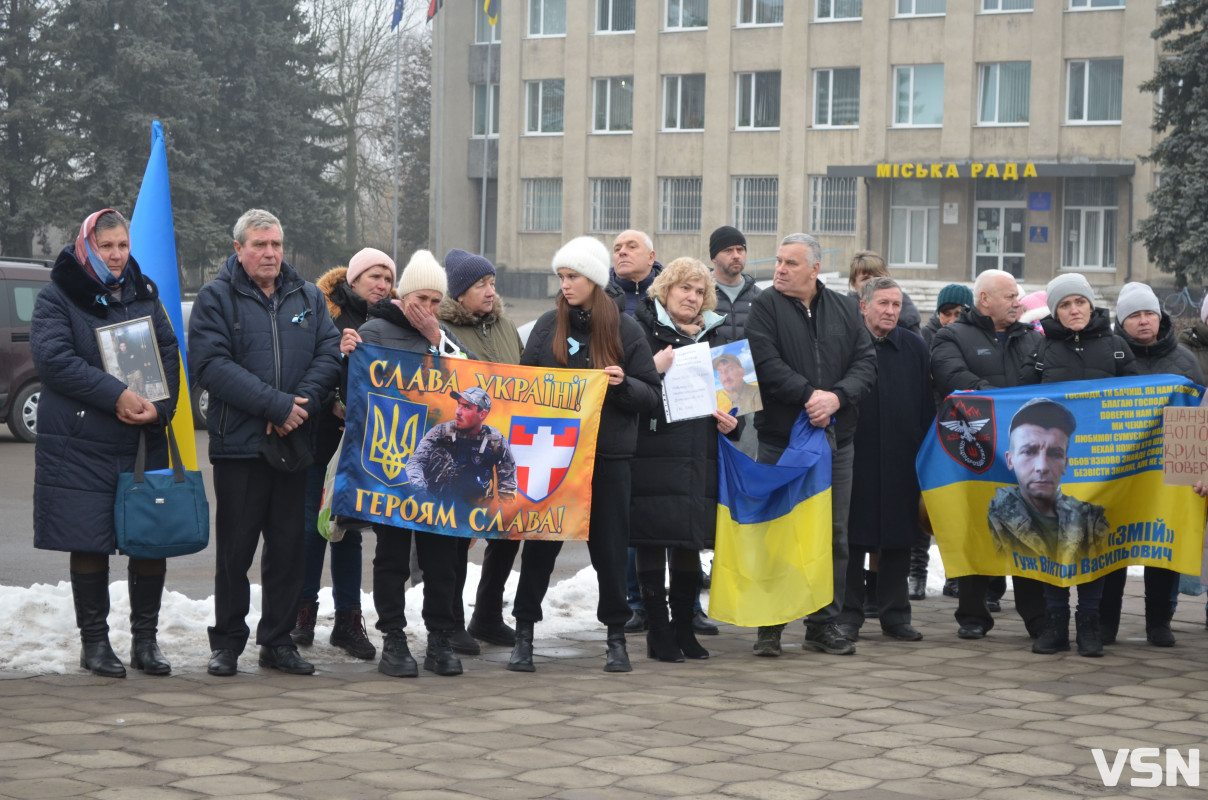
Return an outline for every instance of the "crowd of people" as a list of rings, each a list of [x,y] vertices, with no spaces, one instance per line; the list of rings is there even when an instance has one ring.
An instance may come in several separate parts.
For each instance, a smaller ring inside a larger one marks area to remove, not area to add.
[[[911,601],[925,596],[928,545],[913,462],[942,397],[957,391],[1173,371],[1203,385],[1208,327],[1189,328],[1182,345],[1149,285],[1129,282],[1119,296],[1115,326],[1083,275],[1064,272],[1048,284],[1041,330],[1021,321],[1020,286],[1007,271],[982,271],[972,286],[946,285],[927,323],[876,253],[861,250],[852,259],[847,293],[820,282],[822,247],[812,235],[791,233],[779,245],[770,288],[761,290],[746,271],[746,238],[727,225],[710,235],[710,265],[690,255],[659,263],[649,235],[632,229],[616,236],[612,252],[594,236],[570,239],[551,260],[559,288],[554,308],[537,320],[525,344],[504,311],[490,260],[455,248],[441,261],[418,250],[400,272],[388,254],[367,247],[311,284],[284,261],[282,223],[269,212],[253,208],[235,222],[232,255],[195,301],[188,338],[190,379],[209,391],[209,454],[215,480],[215,606],[208,673],[233,676],[249,640],[250,569],[261,540],[261,617],[255,635],[260,666],[300,675],[315,671],[298,649],[313,644],[324,563],[328,560],[336,612],[330,643],[393,677],[416,677],[420,666],[408,647],[404,589],[423,575],[424,670],[454,676],[483,643],[512,648],[507,670],[534,672],[534,632],[562,543],[489,539],[470,622],[462,602],[471,539],[342,519],[343,537],[330,542],[317,529],[325,468],[341,443],[348,380],[342,362],[361,343],[503,364],[603,370],[608,386],[599,423],[587,546],[598,583],[597,619],[607,628],[605,671],[631,671],[626,635],[645,631],[647,657],[670,663],[710,657],[696,636],[718,632],[701,608],[701,551],[714,545],[718,436],[726,436],[760,462],[776,463],[800,414],[825,432],[831,451],[833,599],[804,619],[804,648],[834,655],[853,654],[867,620],[876,618],[884,636],[911,643],[924,637],[911,623]],[[108,637],[109,558],[116,550],[112,499],[119,473],[132,470],[141,433],[147,441],[146,468],[164,468],[168,460],[165,432],[179,395],[177,340],[152,283],[129,254],[129,224],[108,208],[86,218],[74,244],[63,250],[35,307],[30,336],[42,384],[36,456],[34,546],[68,552],[83,668],[109,678],[126,675]],[[1007,463],[1019,478],[1019,491],[1003,496],[1001,514],[1059,528],[1067,513],[1050,473],[1077,421],[1047,407],[1025,406],[1011,422]],[[660,384],[682,346],[748,341],[757,382],[744,382],[739,359],[718,357],[720,410],[708,417],[668,423],[660,399]],[[140,317],[151,318],[171,397],[154,403],[105,369],[95,329]],[[155,641],[167,562],[130,558],[131,667],[156,675],[172,670]],[[515,493],[485,391],[455,392],[456,414],[424,437],[476,449],[498,476],[493,492]],[[1039,654],[1069,650],[1070,590],[1014,576],[1014,604]],[[1078,653],[1094,657],[1116,639],[1126,572],[1078,585],[1075,624]],[[968,574],[955,579],[957,636],[980,639],[993,628],[1005,580]],[[1155,646],[1170,647],[1176,573],[1145,568],[1145,636]],[[471,471],[430,470],[419,446],[406,469],[416,491],[480,492],[484,482]],[[367,634],[360,604],[363,535],[374,532],[373,591],[382,655]],[[784,625],[759,627],[754,655],[779,657]],[[504,585],[519,554],[520,572],[510,627],[504,619]],[[288,471],[266,454],[294,452]]]

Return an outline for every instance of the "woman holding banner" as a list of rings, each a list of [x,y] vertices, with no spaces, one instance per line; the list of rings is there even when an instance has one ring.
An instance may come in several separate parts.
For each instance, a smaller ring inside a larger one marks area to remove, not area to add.
[[[634,547],[639,582],[648,619],[647,657],[670,662],[708,658],[709,652],[698,643],[693,628],[694,607],[700,580],[700,549],[712,547],[718,506],[717,436],[719,432],[736,440],[741,433],[737,419],[724,411],[714,411],[712,416],[668,423],[661,408],[639,417],[637,448],[633,463],[630,546]],[[643,327],[659,374],[666,373],[674,359],[674,349],[696,343],[717,344],[725,317],[712,313],[717,301],[712,277],[701,261],[685,256],[669,263],[639,302],[634,318]],[[671,571],[669,593],[663,576],[669,559]]]
[[[146,435],[147,470],[167,468],[169,461],[166,433],[178,399],[179,359],[177,340],[153,282],[144,276],[130,252],[129,225],[117,211],[106,209],[91,214],[82,224],[77,239],[60,253],[46,287],[38,294],[30,326],[31,355],[42,383],[37,432],[33,522],[35,548],[69,552],[72,594],[82,645],[80,666],[101,677],[124,678],[127,672],[109,643],[109,557],[116,549],[114,507],[119,473],[133,473],[141,433]],[[106,370],[96,329],[140,318],[150,317],[170,398],[154,402],[142,397]],[[130,559],[128,565],[132,667],[154,675],[167,675],[172,669],[156,644],[157,626],[166,569],[166,559]]]
[[[1138,374],[1133,354],[1123,339],[1112,331],[1109,311],[1095,307],[1093,290],[1086,278],[1076,272],[1055,277],[1046,288],[1047,304],[1052,316],[1041,320],[1045,336],[1024,370],[1034,369],[1039,383],[1093,380]],[[1078,602],[1075,615],[1076,641],[1080,655],[1094,657],[1102,656],[1099,610],[1105,579],[1101,577],[1078,585]],[[1052,654],[1069,649],[1070,588],[1045,584],[1046,616],[1045,628],[1033,643],[1033,653]]]
[[[599,586],[597,617],[608,628],[605,672],[631,672],[626,646],[624,627],[632,613],[626,600],[626,564],[630,525],[631,459],[635,451],[639,414],[652,412],[658,407],[660,378],[640,326],[622,313],[605,292],[609,284],[609,254],[603,243],[586,235],[569,241],[553,256],[552,267],[562,287],[554,309],[541,317],[532,329],[520,364],[552,368],[601,369],[607,374],[608,387],[600,417],[592,485],[588,548]],[[562,542],[530,541],[524,546],[520,579],[513,610],[516,621],[516,642],[507,669],[532,673],[534,624],[542,619],[541,607]]]

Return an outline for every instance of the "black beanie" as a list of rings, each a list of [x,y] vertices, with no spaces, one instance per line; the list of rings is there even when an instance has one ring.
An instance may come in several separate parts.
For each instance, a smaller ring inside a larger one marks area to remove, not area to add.
[[[710,237],[710,259],[714,259],[719,252],[735,245],[740,245],[745,248],[747,243],[744,234],[736,228],[731,226],[722,226],[714,230]]]

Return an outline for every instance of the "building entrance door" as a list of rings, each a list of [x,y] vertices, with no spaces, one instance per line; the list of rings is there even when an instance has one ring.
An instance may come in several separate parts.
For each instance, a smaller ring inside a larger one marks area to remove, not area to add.
[[[1026,235],[1026,204],[989,203],[979,202],[976,207],[974,238],[974,276],[988,269],[1003,269],[1019,279],[1023,279]]]

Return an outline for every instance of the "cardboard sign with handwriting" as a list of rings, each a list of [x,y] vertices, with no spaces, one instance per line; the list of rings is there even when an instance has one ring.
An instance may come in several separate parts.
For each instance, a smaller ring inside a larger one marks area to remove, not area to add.
[[[1168,407],[1164,408],[1163,431],[1163,471],[1165,485],[1192,486],[1199,481],[1208,479],[1208,407]]]

